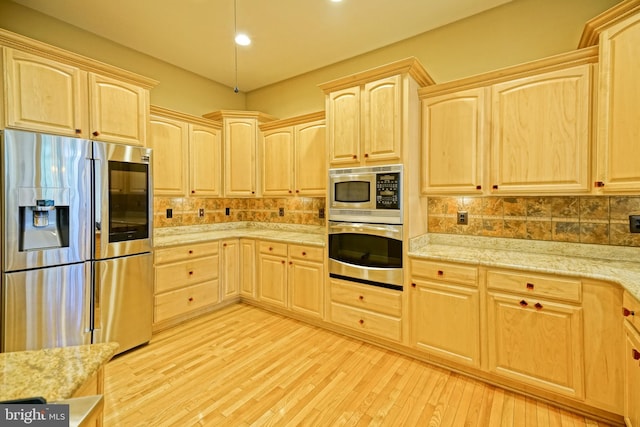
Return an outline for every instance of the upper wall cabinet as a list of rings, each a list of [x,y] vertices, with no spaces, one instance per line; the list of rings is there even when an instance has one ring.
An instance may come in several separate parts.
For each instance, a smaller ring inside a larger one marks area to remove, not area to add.
[[[372,164],[382,164],[401,163],[405,161],[404,145],[410,142],[408,123],[419,110],[411,105],[414,100],[413,94],[419,87],[433,84],[433,81],[415,58],[409,58],[398,62],[319,85],[326,95],[327,137],[329,148],[329,164],[334,167],[348,167]]]
[[[419,94],[422,101],[422,194],[510,194],[585,193],[591,190],[592,113],[591,104],[594,64],[597,59],[597,49],[590,48],[462,80],[420,89]]]
[[[326,194],[327,169],[326,164],[326,138],[324,112],[322,112],[268,123],[260,126],[261,131],[262,195],[267,196],[296,195],[301,196],[322,196]]]
[[[34,40],[0,29],[0,45],[2,49],[3,87],[4,101],[1,107],[0,126],[105,141],[145,146],[149,114],[149,89],[158,83],[146,78]]]
[[[598,102],[598,172],[596,184],[604,193],[637,193],[640,189],[640,171],[636,155],[640,150],[640,82],[637,78],[640,74],[640,10],[625,19],[607,28],[600,33],[600,60]]]
[[[207,114],[203,117],[221,122],[223,131],[224,161],[224,195],[228,197],[250,197],[259,195],[260,184],[259,179],[260,175],[258,159],[260,155],[258,151],[258,127],[260,123],[276,120],[275,118],[259,112],[243,111],[220,111]]]
[[[154,149],[154,190],[156,195],[169,196],[200,196],[215,197],[222,195],[221,184],[222,169],[221,156],[221,127],[219,123],[155,106],[151,106],[151,113],[149,146]]]

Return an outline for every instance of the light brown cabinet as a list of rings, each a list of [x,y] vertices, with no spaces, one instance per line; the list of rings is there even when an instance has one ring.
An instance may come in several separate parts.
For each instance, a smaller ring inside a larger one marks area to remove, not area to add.
[[[219,242],[211,242],[156,249],[154,253],[155,277],[154,304],[154,328],[159,328],[171,323],[182,321],[219,302],[220,298],[219,283]]]
[[[476,267],[411,259],[410,263],[411,285],[409,292],[410,306],[410,325],[411,345],[430,354],[462,364],[478,368],[480,367],[480,301]]]
[[[634,298],[626,291],[623,297],[623,306],[625,342],[623,349],[624,379],[624,413],[625,421],[629,427],[636,427],[640,426],[640,302]]]
[[[489,120],[488,88],[482,87],[422,99],[422,140],[423,148],[421,161],[422,165],[421,190],[422,194],[482,194],[483,182],[484,151],[489,141]]]
[[[258,299],[263,302],[282,307],[287,307],[287,245],[283,243],[259,241],[258,244]]]
[[[220,277],[221,301],[239,300],[240,292],[240,244],[239,239],[225,239],[220,242]]]
[[[636,192],[640,189],[640,173],[634,153],[640,152],[640,122],[637,117],[640,106],[640,83],[637,78],[640,67],[640,13],[635,13],[600,32],[598,111],[598,154],[598,169],[596,183],[604,193]]]
[[[257,281],[256,272],[257,267],[256,258],[256,241],[252,239],[242,238],[239,241],[239,248],[240,292],[241,298],[256,299],[256,279]]]
[[[6,85],[5,91],[6,105],[5,119],[7,127],[94,139],[101,141],[137,145],[145,145],[147,128],[149,117],[149,92],[147,87],[110,77],[91,71],[85,71],[80,67],[7,47],[4,47],[4,70]]]
[[[542,389],[579,399],[584,399],[584,364],[583,327],[580,280],[497,270],[488,270],[486,281],[487,288],[488,362],[490,372]]]
[[[327,171],[326,164],[326,142],[324,113],[317,113],[261,125],[261,148],[262,196],[285,196],[289,195],[308,196],[321,196],[326,194]]]
[[[373,286],[359,284],[336,279],[330,279],[330,297],[329,318],[334,323],[371,335],[399,342],[402,340],[403,311],[402,306],[402,292]]]
[[[151,106],[150,132],[148,144],[154,151],[154,190],[156,195],[167,196],[196,196],[215,197],[221,195],[221,177],[222,173],[221,156],[221,128],[219,123],[188,115],[156,106]]]

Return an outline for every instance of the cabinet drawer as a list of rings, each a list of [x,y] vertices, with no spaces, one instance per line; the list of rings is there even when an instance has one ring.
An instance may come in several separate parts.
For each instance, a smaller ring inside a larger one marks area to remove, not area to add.
[[[263,241],[259,242],[259,252],[269,254],[287,257],[287,244],[283,243]]]
[[[322,262],[324,257],[324,248],[320,247],[315,247],[295,245],[289,245],[289,257],[297,259],[304,259],[313,261]]]
[[[216,279],[211,281],[168,292],[155,296],[154,322],[160,322],[185,313],[217,303],[219,300],[219,281]]]
[[[487,271],[487,285],[489,289],[496,289],[505,291],[521,293],[525,292],[533,296],[539,297],[552,298],[576,302],[581,302],[581,281],[577,279],[565,278],[537,275],[514,273],[516,272],[491,271]]]
[[[472,267],[438,262],[434,262],[415,259],[410,259],[410,266],[411,276],[448,282],[477,286],[477,267]]]
[[[154,256],[155,264],[163,264],[177,261],[213,255],[218,254],[218,241],[210,242],[199,244],[187,245],[176,247],[156,249],[154,252]]]
[[[216,278],[218,277],[219,264],[219,257],[216,255],[177,263],[161,265],[155,266],[155,293],[165,292],[174,289],[195,284]]]
[[[345,326],[378,336],[398,341],[401,339],[401,334],[402,326],[400,318],[372,312],[333,302],[331,304],[331,319],[334,323]]]
[[[402,313],[402,297],[401,292],[384,289],[371,286],[352,284],[346,282],[331,280],[331,300],[343,304],[358,308],[399,317]]]
[[[628,321],[640,332],[640,302],[632,296],[626,291],[623,294],[623,314]]]

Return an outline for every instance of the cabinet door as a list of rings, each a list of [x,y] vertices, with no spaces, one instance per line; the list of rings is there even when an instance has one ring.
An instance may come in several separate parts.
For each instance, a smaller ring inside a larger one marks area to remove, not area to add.
[[[482,193],[482,168],[484,148],[488,142],[489,127],[487,122],[488,104],[487,88],[478,88],[429,98],[422,100],[422,187],[422,194],[467,194]]]
[[[582,398],[584,394],[583,386],[582,307],[540,300],[530,299],[526,296],[511,295],[488,292],[488,322],[489,370],[495,373],[528,384],[575,398]]]
[[[153,149],[153,163],[154,173],[153,182],[155,195],[183,197],[187,195],[188,146],[188,127],[186,123],[158,116],[151,116],[148,146]]]
[[[255,119],[249,118],[229,118],[224,120],[225,184],[225,196],[251,196],[256,194],[256,156],[257,124]]]
[[[259,300],[283,307],[287,307],[287,262],[285,257],[272,255],[268,254],[260,253],[258,257],[259,258],[258,285]]]
[[[239,239],[227,239],[220,242],[220,280],[222,296],[222,300],[236,299],[240,294],[239,287],[240,283],[239,248]]]
[[[295,135],[294,139],[295,143],[294,151],[295,157],[294,167],[295,173],[295,194],[302,196],[322,196],[326,195],[326,188],[328,176],[327,172],[326,149],[326,129],[325,120],[299,125],[294,128]]]
[[[613,192],[638,191],[640,187],[640,171],[635,153],[640,152],[640,121],[637,116],[640,109],[640,83],[637,78],[640,67],[640,14],[636,14],[604,31],[600,34],[598,112],[598,179],[604,183],[603,192]]]
[[[355,87],[329,93],[327,101],[327,112],[328,136],[330,163],[333,166],[360,165],[360,134],[361,130],[360,115],[361,108],[360,103],[360,87]]]
[[[89,73],[90,117],[90,132],[93,138],[100,141],[120,143],[135,145],[145,145],[147,123],[149,119],[149,94],[147,89],[93,73]]]
[[[590,188],[590,128],[591,82],[592,66],[588,64],[566,69],[523,78],[492,86],[492,101],[491,184],[493,193],[547,193],[558,192],[571,193],[588,192]]]
[[[629,323],[625,321],[626,339],[624,358],[625,369],[624,415],[628,426],[640,427],[640,336],[634,328]]]
[[[410,292],[411,304],[411,337],[413,345],[434,355],[463,364],[475,367],[480,367],[480,338],[479,293],[477,289],[413,279]]]
[[[280,129],[276,129],[264,132],[261,139],[262,177],[262,192],[263,196],[270,196],[293,195],[294,162],[293,164],[294,136],[293,126]]]
[[[240,255],[240,293],[242,297],[256,298],[256,245],[254,240],[248,239],[240,239]]]
[[[315,262],[304,261],[296,259],[288,261],[290,265],[289,274],[289,289],[291,301],[290,305],[292,310],[298,312],[314,317],[322,318],[323,314],[324,286],[324,275],[323,264]]]
[[[402,134],[402,77],[398,75],[365,84],[363,95],[364,112],[363,117],[364,152],[363,156],[365,162],[390,161],[399,160],[401,156]]]
[[[189,131],[190,183],[190,194],[193,196],[220,196],[221,180],[221,132],[217,129],[193,124],[189,124]]]
[[[8,48],[4,48],[4,54],[6,86],[6,122],[8,127],[72,136],[88,136],[87,121],[88,121],[86,99],[86,73],[74,67]]]

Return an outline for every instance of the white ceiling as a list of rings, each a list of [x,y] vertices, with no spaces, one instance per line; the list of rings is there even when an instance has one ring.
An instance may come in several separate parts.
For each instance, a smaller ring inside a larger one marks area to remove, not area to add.
[[[353,57],[422,33],[508,2],[513,0],[345,0],[341,3],[334,3],[328,0],[237,0],[237,29],[250,35],[254,42],[248,47],[237,47],[237,85],[241,91],[249,91]],[[234,0],[12,0],[17,3],[36,10],[130,48],[144,53],[231,87],[236,87],[234,59]]]

